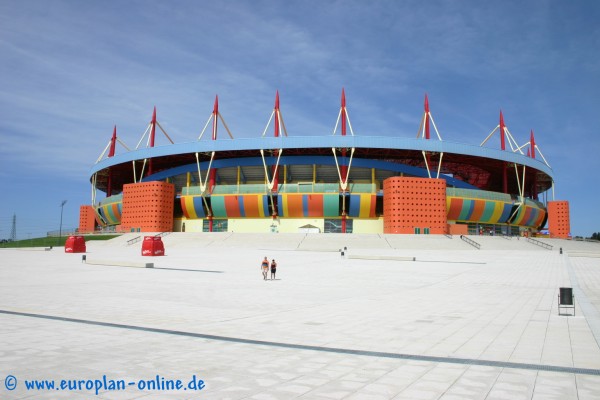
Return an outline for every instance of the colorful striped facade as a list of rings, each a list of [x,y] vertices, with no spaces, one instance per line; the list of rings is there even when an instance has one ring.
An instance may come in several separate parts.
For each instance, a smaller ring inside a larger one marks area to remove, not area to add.
[[[446,199],[448,221],[465,222],[475,222],[487,224],[505,224],[533,228],[541,226],[545,219],[547,214],[546,210],[542,205],[526,199],[525,204],[520,207],[516,202],[474,198],[466,198],[447,196]]]
[[[374,193],[361,193],[341,195],[336,193],[283,193],[271,196],[267,194],[215,194],[206,196],[190,194],[180,194],[179,199],[184,220],[206,219],[210,214],[215,219],[234,219],[273,218],[273,204],[276,204],[276,214],[278,218],[318,218],[341,219],[343,209],[349,219],[375,219],[383,217],[377,214],[378,195]],[[446,201],[447,222],[452,223],[474,223],[508,225],[526,228],[538,228],[544,225],[547,217],[547,212],[543,204],[526,198],[523,205],[509,195],[498,193],[492,193],[492,199],[479,197],[490,197],[490,192],[462,189],[458,195],[455,188],[447,188]],[[96,211],[108,225],[117,225],[121,223],[122,207],[122,196],[118,195],[109,198],[97,207]]]
[[[108,197],[95,208],[100,220],[105,222],[108,225],[116,225],[121,223],[122,213],[122,203],[123,195],[116,195],[114,196]]]

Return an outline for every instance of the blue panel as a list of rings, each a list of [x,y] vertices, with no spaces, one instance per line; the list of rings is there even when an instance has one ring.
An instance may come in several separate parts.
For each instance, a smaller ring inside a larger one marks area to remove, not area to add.
[[[202,197],[200,196],[195,196],[197,197],[193,197],[193,204],[195,212],[198,218],[204,218],[205,216],[204,210]]]
[[[350,207],[348,212],[350,217],[359,217],[360,213],[360,199],[361,199],[360,195],[350,195],[349,197],[348,195],[350,202]]]
[[[506,223],[511,214],[512,206],[514,205],[507,203],[505,204],[504,205],[504,209],[498,223]]]
[[[238,200],[238,207],[240,211],[240,215],[243,219],[246,215],[245,214],[244,200],[244,196],[240,196],[237,196]]]

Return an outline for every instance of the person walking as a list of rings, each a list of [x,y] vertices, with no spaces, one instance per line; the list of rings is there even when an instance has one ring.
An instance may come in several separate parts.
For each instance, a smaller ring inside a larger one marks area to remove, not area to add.
[[[271,266],[270,265],[271,271],[271,280],[275,280],[275,279],[277,264],[275,260],[276,259],[272,259]]]
[[[261,264],[262,273],[264,281],[265,280],[267,280],[267,278],[269,267],[269,262],[267,257],[265,256]]]

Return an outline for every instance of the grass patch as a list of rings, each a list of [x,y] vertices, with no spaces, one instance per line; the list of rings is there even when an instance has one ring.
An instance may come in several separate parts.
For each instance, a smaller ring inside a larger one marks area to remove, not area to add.
[[[60,237],[48,237],[34,238],[15,241],[14,242],[0,243],[0,248],[9,248],[32,247],[39,247],[64,246],[68,236],[64,236]],[[86,241],[97,240],[109,240],[121,236],[117,234],[110,234],[108,235],[83,235]]]

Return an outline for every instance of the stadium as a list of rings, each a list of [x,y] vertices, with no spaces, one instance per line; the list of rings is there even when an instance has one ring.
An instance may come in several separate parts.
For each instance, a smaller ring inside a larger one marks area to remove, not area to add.
[[[346,103],[345,93],[342,89],[341,105],[332,134],[321,136],[288,136],[277,92],[273,110],[262,135],[255,138],[234,138],[220,112],[217,96],[212,112],[199,136],[189,143],[174,143],[157,119],[155,107],[151,120],[135,148],[130,150],[118,139],[115,127],[112,137],[91,170],[92,204],[81,206],[79,231],[83,233],[104,230],[126,232],[297,232],[495,235],[531,235],[543,232],[553,237],[566,237],[570,234],[568,202],[547,199],[553,191],[553,171],[537,144],[532,131],[528,142],[519,145],[507,127],[501,111],[499,123],[480,144],[464,144],[443,140],[433,119],[426,95],[421,120],[416,115],[417,137],[367,136],[354,135]],[[155,146],[156,135],[163,133],[170,145]],[[98,190],[106,194],[105,199],[97,200]],[[117,144],[122,144],[126,151],[117,153]]]

